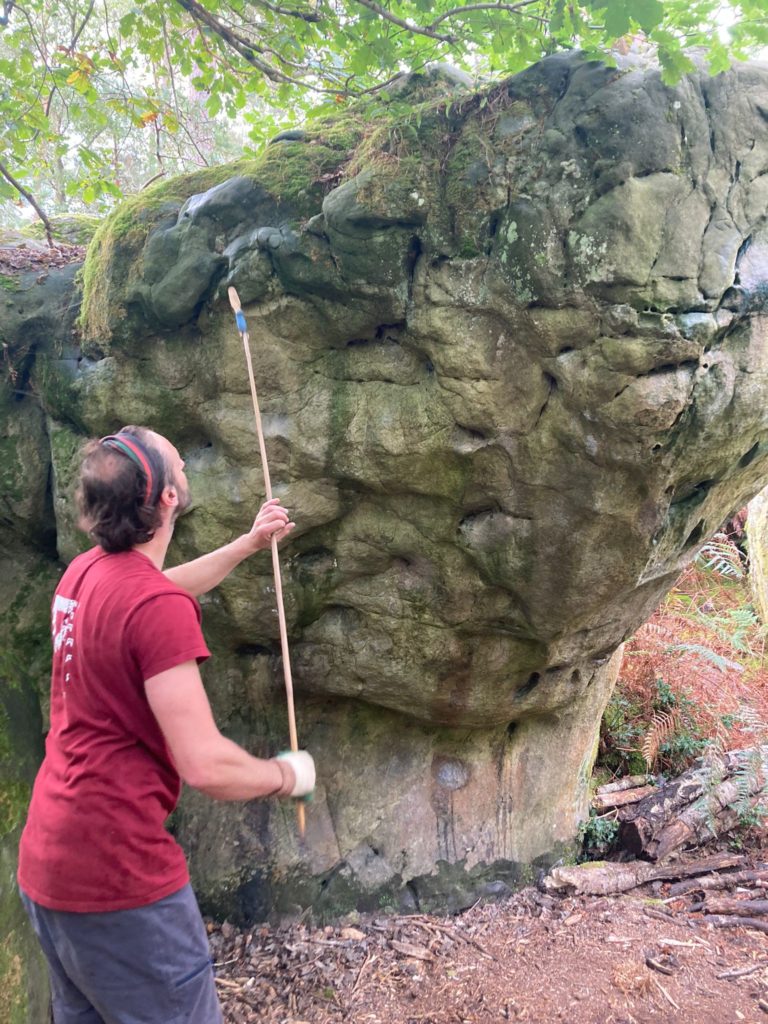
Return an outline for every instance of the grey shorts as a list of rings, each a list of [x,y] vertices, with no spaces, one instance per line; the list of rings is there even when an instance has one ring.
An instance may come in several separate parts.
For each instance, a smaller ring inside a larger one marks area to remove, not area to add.
[[[192,888],[188,885],[176,893],[150,905],[135,909],[98,913],[77,913],[56,911],[41,907],[22,893],[22,899],[48,962],[52,991],[54,1024],[221,1024],[222,1016],[216,992],[206,932]]]

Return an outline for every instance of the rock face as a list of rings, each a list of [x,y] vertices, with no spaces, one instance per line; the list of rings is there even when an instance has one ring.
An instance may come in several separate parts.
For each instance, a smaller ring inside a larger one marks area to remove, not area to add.
[[[68,492],[78,442],[131,422],[146,422],[174,439],[185,457],[196,506],[178,525],[173,560],[192,556],[242,531],[263,492],[242,348],[224,294],[234,284],[246,306],[274,486],[299,524],[282,558],[302,742],[317,755],[320,783],[302,848],[295,839],[290,811],[268,805],[223,806],[189,793],[176,819],[204,905],[250,917],[311,903],[331,913],[354,905],[453,906],[514,881],[531,865],[555,857],[583,818],[600,716],[614,680],[620,643],[640,625],[699,547],[768,477],[768,141],[762,109],[768,109],[768,69],[746,65],[712,80],[702,73],[668,89],[653,68],[617,69],[555,56],[483,95],[456,92],[456,83],[410,79],[380,120],[349,115],[271,145],[260,161],[238,164],[215,183],[192,176],[128,202],[95,236],[85,268],[80,359],[40,350],[30,376],[45,405],[59,554],[66,560],[78,550]],[[231,736],[261,753],[286,743],[270,561],[259,555],[204,600],[205,629],[216,655],[206,674],[219,720]]]
[[[764,625],[768,627],[768,486],[750,502],[749,507],[747,527],[749,548],[749,579],[756,613]]]

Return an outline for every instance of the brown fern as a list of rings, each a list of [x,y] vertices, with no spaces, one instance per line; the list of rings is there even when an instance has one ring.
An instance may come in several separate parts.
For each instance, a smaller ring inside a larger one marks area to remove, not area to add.
[[[657,622],[647,621],[637,629],[637,636],[642,636],[646,635],[654,637],[660,637],[666,640],[678,640],[678,635],[676,632],[664,625]]]
[[[649,730],[643,740],[640,751],[646,762],[648,769],[652,768],[662,744],[674,734],[678,726],[679,714],[678,709],[670,711],[659,711],[655,712],[649,726]]]

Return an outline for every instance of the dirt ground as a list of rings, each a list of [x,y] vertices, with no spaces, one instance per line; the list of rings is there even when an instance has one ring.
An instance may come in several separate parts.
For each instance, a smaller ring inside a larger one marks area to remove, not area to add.
[[[656,882],[625,895],[605,897],[554,896],[530,887],[500,902],[478,905],[453,919],[423,915],[352,918],[334,927],[316,928],[300,922],[279,927],[259,926],[242,933],[229,924],[208,924],[218,984],[227,1024],[455,1024],[518,1021],[534,1024],[643,1024],[684,1021],[688,1024],[768,1024],[768,933],[743,927],[715,928],[694,910],[700,894],[668,899],[669,883]],[[748,857],[750,866],[766,866],[768,850],[761,841]],[[758,887],[750,896],[768,895]],[[747,895],[734,888],[728,895]]]

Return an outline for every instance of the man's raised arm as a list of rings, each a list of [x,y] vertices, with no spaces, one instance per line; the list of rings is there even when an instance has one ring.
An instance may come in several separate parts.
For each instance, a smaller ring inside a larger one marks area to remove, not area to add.
[[[197,597],[213,589],[242,561],[256,552],[268,548],[274,533],[280,542],[293,530],[295,524],[289,521],[288,513],[281,507],[279,499],[272,499],[262,505],[250,531],[228,544],[196,559],[164,571],[165,576],[176,585]]]

